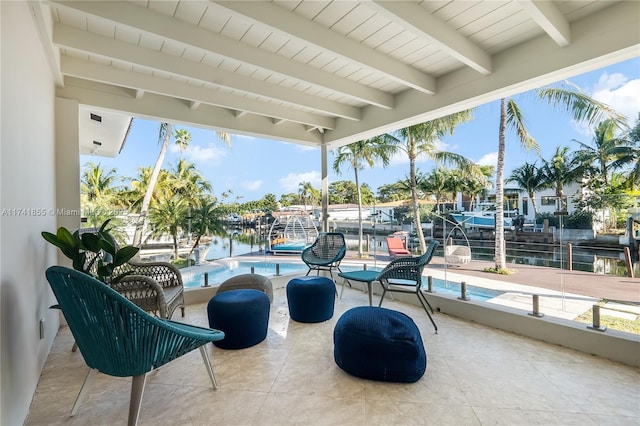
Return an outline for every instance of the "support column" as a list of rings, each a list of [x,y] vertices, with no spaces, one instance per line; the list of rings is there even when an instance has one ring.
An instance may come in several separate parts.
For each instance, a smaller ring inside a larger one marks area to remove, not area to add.
[[[76,100],[60,98],[56,98],[55,103],[55,185],[56,193],[55,202],[56,218],[58,227],[64,226],[72,232],[81,226],[80,197],[79,118],[79,104]],[[59,251],[58,256],[59,264],[67,264],[68,260]]]
[[[327,233],[329,229],[328,224],[328,156],[328,150],[327,146],[324,142],[321,146],[321,168],[322,180],[321,187],[322,221],[322,231]]]

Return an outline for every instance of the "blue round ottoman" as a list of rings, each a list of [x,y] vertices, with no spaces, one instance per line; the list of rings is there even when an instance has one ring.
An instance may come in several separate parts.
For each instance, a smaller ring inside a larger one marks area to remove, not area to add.
[[[330,278],[319,276],[306,276],[292,279],[287,284],[286,289],[290,318],[296,321],[306,323],[314,323],[326,321],[332,317],[334,312],[335,294],[335,283]]]
[[[420,379],[426,371],[427,357],[420,333],[414,321],[408,316],[403,313],[384,308],[365,306],[350,309],[339,318],[334,329],[334,358],[337,365],[346,372],[355,376],[367,379],[389,382],[413,383]]]
[[[225,339],[213,342],[215,346],[225,349],[240,349],[249,347],[259,343],[266,338],[268,327],[270,304],[268,296],[264,292],[254,289],[237,289],[223,292],[214,296],[209,302],[207,308],[209,327],[224,331]]]

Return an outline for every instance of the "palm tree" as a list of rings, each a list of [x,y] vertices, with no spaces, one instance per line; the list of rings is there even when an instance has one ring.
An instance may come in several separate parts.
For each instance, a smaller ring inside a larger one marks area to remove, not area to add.
[[[318,195],[319,191],[313,187],[311,183],[305,181],[299,183],[298,195],[300,200],[304,205],[304,211],[306,215],[306,211],[307,203],[310,203],[312,207],[318,199]]]
[[[427,174],[426,175],[416,171],[416,178],[417,188],[423,199],[427,194],[431,194],[434,196],[436,203],[436,210],[439,214],[441,211],[441,203],[447,199],[447,194],[450,194],[450,185],[449,183],[451,171],[443,167],[436,167]]]
[[[532,163],[527,163],[511,171],[511,175],[504,181],[507,182],[514,183],[527,192],[528,196],[532,203],[534,213],[537,217],[538,212],[535,194],[536,192],[545,187],[546,180],[542,168],[537,167],[536,162]]]
[[[554,154],[549,161],[543,160],[542,172],[545,180],[544,186],[555,189],[555,195],[558,202],[558,210],[562,211],[566,211],[566,196],[564,192],[564,186],[573,182],[578,178],[581,173],[580,167],[573,160],[569,154],[569,147],[556,147]]]
[[[198,206],[198,203],[202,195],[212,190],[212,186],[202,175],[193,164],[181,158],[170,171],[169,175],[170,183],[173,192],[180,195],[185,198],[190,205]]]
[[[410,181],[414,224],[422,252],[426,251],[426,245],[420,219],[417,181],[416,176],[416,160],[420,154],[424,154],[436,160],[453,164],[472,173],[477,171],[477,167],[462,155],[438,150],[437,143],[441,138],[448,134],[452,134],[456,126],[472,119],[472,110],[465,110],[454,114],[416,125],[401,129],[397,132],[398,138],[392,135],[384,135],[386,142],[392,145],[397,149],[406,153],[409,159],[410,171]]]
[[[478,167],[481,173],[472,175],[465,175],[461,177],[462,185],[461,192],[470,196],[471,200],[469,210],[474,210],[474,203],[478,203],[480,195],[486,193],[486,191],[492,188],[492,183],[490,179],[494,174],[495,166],[489,165],[479,165]]]
[[[160,173],[169,142],[172,128],[172,124],[164,122],[160,123],[158,141],[161,142],[161,148],[150,176],[140,210],[140,215],[136,227],[133,240],[132,245],[136,247],[140,247],[142,242],[142,238],[146,225],[147,220],[146,216],[150,205],[156,182]]]
[[[534,149],[539,152],[539,146],[526,129],[522,112],[514,100],[510,98],[502,98],[500,102],[500,114],[498,144],[498,157],[496,169],[496,211],[495,270],[506,270],[506,259],[504,248],[504,161],[507,129],[514,131],[523,147],[527,149]],[[560,106],[570,113],[571,117],[579,122],[586,121],[590,126],[607,118],[611,118],[621,126],[625,125],[624,117],[618,114],[606,105],[593,99],[579,91],[553,87],[546,87],[535,90],[535,95],[554,107]]]
[[[180,157],[186,148],[187,148],[191,141],[191,134],[185,129],[176,129],[174,134],[175,142],[178,146],[180,151]]]
[[[115,167],[108,170],[103,169],[101,165],[89,161],[84,167],[81,179],[81,192],[89,202],[96,202],[99,204],[110,202],[116,189],[113,184],[117,177],[117,173]]]
[[[358,245],[358,256],[363,257],[363,234],[362,211],[362,192],[359,180],[358,171],[363,169],[367,164],[370,168],[375,164],[376,160],[381,160],[383,167],[388,166],[394,147],[385,143],[385,138],[379,136],[373,138],[359,141],[343,146],[337,149],[333,165],[334,171],[339,174],[341,173],[340,167],[346,163],[354,170],[355,185],[357,193],[359,234]]]
[[[189,256],[193,253],[194,249],[199,246],[200,241],[203,236],[213,234],[222,235],[226,235],[223,220],[220,216],[222,216],[216,210],[216,203],[207,197],[201,197],[198,203],[199,207],[194,210],[192,214],[192,219],[191,230],[196,236],[193,246],[189,254]]]
[[[140,216],[136,228],[132,245],[138,247],[141,245],[142,237],[146,224],[146,217],[151,201],[157,180],[167,151],[172,129],[172,124],[164,122],[160,124],[158,142],[162,141],[161,148],[149,180],[142,203],[140,211]],[[175,133],[174,138],[180,147],[181,152],[187,147],[191,139],[190,133],[182,129],[178,129]],[[218,137],[230,146],[230,137],[228,132],[217,132]]]
[[[580,145],[580,149],[574,152],[574,157],[579,166],[585,174],[589,175],[594,174],[600,176],[604,181],[605,186],[608,186],[611,173],[614,169],[622,167],[625,164],[619,161],[624,158],[629,158],[633,147],[628,146],[624,137],[620,138],[615,137],[615,132],[617,128],[617,124],[612,120],[605,120],[598,125],[595,131],[593,139],[591,144],[584,143],[576,140],[572,140]]]
[[[150,223],[153,237],[159,237],[168,231],[173,239],[174,255],[174,259],[178,259],[178,233],[184,225],[187,213],[187,205],[186,200],[178,196],[174,196],[160,200],[156,206],[150,210]]]

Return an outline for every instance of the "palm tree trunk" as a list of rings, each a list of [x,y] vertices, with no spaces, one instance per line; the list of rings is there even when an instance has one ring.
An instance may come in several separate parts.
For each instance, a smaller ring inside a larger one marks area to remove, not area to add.
[[[177,235],[175,234],[176,233],[172,234],[173,239],[174,251],[174,258],[176,261],[179,257],[178,243],[177,239]]]
[[[506,111],[505,100],[503,97],[500,104],[499,144],[496,172],[496,204],[495,233],[495,270],[506,269],[506,257],[504,251],[504,212],[503,208],[504,194],[503,184],[504,166],[505,144],[506,116]]]
[[[410,164],[410,181],[412,196],[412,204],[414,220],[414,224],[418,237],[421,250],[423,254],[426,250],[426,245],[422,229],[419,209],[419,205],[417,183],[415,167],[415,153],[409,154]],[[413,138],[409,134],[409,139]]]
[[[534,217],[537,217],[538,212],[537,208],[537,204],[535,196],[535,192],[534,194],[533,192],[529,194],[530,200],[531,200],[534,212]]]
[[[362,202],[361,189],[359,184],[358,169],[357,167],[354,167],[354,171],[356,188],[357,192],[358,208],[358,220],[359,228],[358,251],[358,257],[361,258],[363,257],[363,233],[362,210]]]
[[[154,190],[168,147],[171,134],[172,125],[169,123],[161,123],[160,133],[164,130],[164,136],[162,146],[151,175],[143,200],[139,217],[134,236],[132,245],[136,247],[140,247],[142,243],[142,236],[146,227],[147,215],[149,207]]]

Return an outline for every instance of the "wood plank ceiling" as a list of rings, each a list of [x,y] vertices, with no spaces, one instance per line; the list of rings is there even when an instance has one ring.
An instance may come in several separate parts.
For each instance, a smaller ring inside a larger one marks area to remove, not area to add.
[[[59,84],[57,96],[76,99],[83,105],[130,116],[156,119],[315,146],[324,144],[330,148],[447,114],[630,58],[640,53],[640,2],[591,0],[551,1],[526,0],[454,1],[327,1],[323,0],[227,1],[148,0],[140,1],[61,1],[32,1],[35,18],[50,46],[50,62]]]

